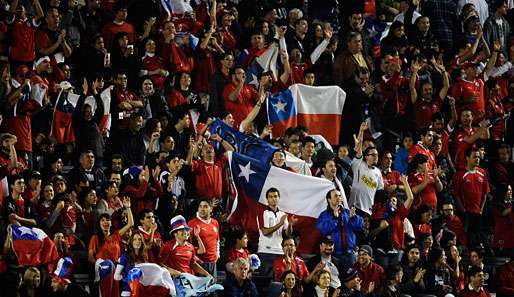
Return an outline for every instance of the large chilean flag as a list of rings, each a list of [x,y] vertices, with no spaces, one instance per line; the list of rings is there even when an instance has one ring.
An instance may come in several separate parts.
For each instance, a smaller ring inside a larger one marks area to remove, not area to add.
[[[319,134],[324,136],[332,145],[339,143],[339,139],[341,116],[346,98],[346,94],[342,89],[337,86],[324,86],[316,87],[299,84],[295,84],[275,96],[270,95],[267,100],[268,122],[273,125],[273,131],[282,136],[287,128],[300,125],[308,128],[310,134]]]
[[[37,228],[30,228],[22,226],[11,225],[13,244],[12,248],[17,257],[19,264],[23,266],[38,266],[51,263],[58,259],[59,257],[57,250],[53,241],[49,238],[45,232]]]
[[[320,234],[316,227],[315,222],[321,212],[327,209],[326,194],[329,190],[334,189],[334,184],[326,179],[298,174],[259,161],[235,152],[228,152],[231,176],[237,190],[236,195],[229,218],[232,224],[241,224],[252,235],[258,234],[257,219],[262,215],[267,203],[265,195],[267,190],[272,187],[276,188],[280,191],[279,209],[291,215],[295,215],[298,221],[292,228],[300,234],[300,243],[298,249],[299,253],[315,253],[319,247]],[[344,205],[347,209],[346,197],[343,196]]]

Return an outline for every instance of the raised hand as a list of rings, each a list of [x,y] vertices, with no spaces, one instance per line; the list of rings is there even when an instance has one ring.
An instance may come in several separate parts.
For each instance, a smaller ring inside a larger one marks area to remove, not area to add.
[[[125,208],[130,208],[131,206],[131,202],[129,197],[128,196],[124,196],[123,199],[122,203]]]

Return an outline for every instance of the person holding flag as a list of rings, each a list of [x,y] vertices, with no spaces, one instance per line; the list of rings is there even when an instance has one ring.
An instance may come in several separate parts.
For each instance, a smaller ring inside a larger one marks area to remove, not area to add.
[[[69,277],[70,269],[74,263],[70,257],[64,257],[59,260],[57,267],[53,274],[51,276],[51,289],[52,293],[51,296],[68,297],[86,297],[90,295],[79,285],[71,282],[68,277]]]

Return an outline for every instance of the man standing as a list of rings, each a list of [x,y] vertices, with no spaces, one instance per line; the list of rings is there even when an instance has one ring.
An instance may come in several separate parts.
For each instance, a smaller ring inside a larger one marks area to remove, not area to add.
[[[33,218],[37,217],[37,216],[30,200],[23,199],[22,195],[25,190],[25,182],[23,177],[17,175],[13,175],[8,177],[8,181],[10,189],[11,189],[10,194],[5,200],[3,204],[3,208],[2,215],[7,224],[15,224],[33,227],[37,225],[37,221]]]
[[[278,202],[280,198],[280,192],[275,188],[269,188],[266,192],[266,197],[268,204],[268,208],[258,220],[259,234],[258,251],[258,255],[261,260],[261,274],[268,277],[271,277],[273,272],[273,265],[276,255],[283,255],[283,251],[281,245],[283,232],[290,236],[292,232],[292,228],[294,220],[290,224],[288,220],[288,215],[278,209]]]
[[[501,50],[507,56],[507,50],[509,47],[508,40],[509,42],[509,32],[511,32],[510,26],[506,18],[508,7],[506,0],[496,0],[494,3],[494,14],[487,19],[484,24],[484,38],[488,44],[490,48],[493,48],[494,42],[499,41],[501,45]]]
[[[316,226],[322,235],[326,236],[330,235],[334,242],[334,254],[343,259],[343,269],[349,267],[355,262],[356,258],[355,248],[357,243],[356,232],[363,230],[364,226],[363,218],[355,213],[356,211],[355,206],[351,209],[343,208],[342,201],[342,196],[340,191],[333,189],[327,193],[326,197],[328,206],[326,210],[321,213],[316,222]]]
[[[358,137],[354,137],[356,155],[352,162],[353,181],[349,204],[351,206],[355,206],[362,215],[371,215],[371,211],[376,191],[384,188],[384,185],[381,172],[376,166],[378,162],[378,150],[372,146],[366,148],[363,155],[362,147],[363,145],[363,136],[364,132],[368,127],[367,122],[363,122],[360,128]]]
[[[480,152],[475,148],[470,148],[465,151],[466,165],[465,170],[461,170],[454,175],[454,194],[456,198],[457,205],[461,211],[465,212],[465,229],[469,236],[469,243],[471,246],[475,246],[480,242],[478,242],[482,224],[482,214],[486,200],[486,196],[490,191],[488,180],[485,170],[477,166],[480,164]]]
[[[216,263],[220,255],[220,238],[219,225],[217,219],[211,218],[212,212],[212,200],[202,200],[199,204],[196,218],[189,221],[189,225],[193,230],[195,237],[193,240],[194,245],[198,247],[197,253],[199,258],[203,261],[202,267],[216,278],[217,274]]]

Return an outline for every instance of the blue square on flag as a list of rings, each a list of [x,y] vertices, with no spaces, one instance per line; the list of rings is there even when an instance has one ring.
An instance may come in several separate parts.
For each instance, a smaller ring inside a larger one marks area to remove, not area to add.
[[[233,153],[230,165],[233,178],[236,185],[243,189],[247,196],[251,197],[258,202],[258,200],[270,169],[270,165],[237,153]]]
[[[296,109],[293,98],[291,90],[289,88],[275,96],[268,96],[268,110],[269,122],[272,123],[286,121],[296,116]]]

